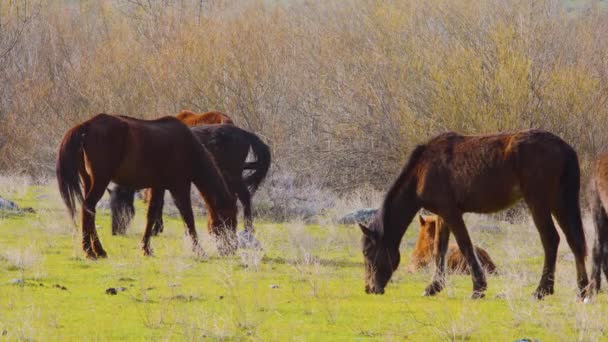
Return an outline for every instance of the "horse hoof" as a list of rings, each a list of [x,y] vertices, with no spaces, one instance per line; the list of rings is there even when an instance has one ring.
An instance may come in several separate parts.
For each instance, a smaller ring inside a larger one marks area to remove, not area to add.
[[[433,296],[440,292],[441,290],[442,289],[433,284],[431,284],[426,287],[423,293],[423,296],[427,297],[429,296]]]
[[[149,257],[155,256],[154,255],[154,254],[152,250],[150,249],[144,249],[143,252],[144,256]]]
[[[199,259],[205,259],[207,258],[207,254],[206,253],[203,249],[202,247],[198,246],[192,249],[194,253],[196,258]]]
[[[534,299],[540,300],[544,299],[545,296],[554,294],[553,293],[553,289],[550,289],[538,288],[532,295]]]
[[[470,299],[480,299],[485,298],[485,293],[481,291],[474,291],[471,295]]]
[[[100,251],[102,252],[97,252],[97,258],[107,258],[107,253],[104,251]]]

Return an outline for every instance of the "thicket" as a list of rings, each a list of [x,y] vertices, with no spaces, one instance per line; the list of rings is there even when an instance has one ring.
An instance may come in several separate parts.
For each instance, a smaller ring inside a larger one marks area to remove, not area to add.
[[[152,119],[187,109],[202,111],[214,109],[228,113],[241,126],[258,133],[273,147],[274,168],[298,179],[315,179],[334,190],[347,191],[369,184],[384,189],[404,163],[413,146],[440,132],[484,133],[539,127],[558,134],[577,148],[585,174],[595,154],[608,143],[608,14],[600,2],[579,5],[574,11],[560,1],[496,0],[427,0],[221,1],[142,1],[13,1],[0,1],[0,172],[41,176],[53,173],[57,147],[66,129],[102,111]]]

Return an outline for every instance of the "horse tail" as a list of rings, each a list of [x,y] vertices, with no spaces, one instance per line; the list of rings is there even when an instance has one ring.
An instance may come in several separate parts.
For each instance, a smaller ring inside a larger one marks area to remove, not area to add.
[[[254,170],[243,179],[250,192],[253,195],[267,175],[271,162],[271,155],[269,146],[262,141],[257,135],[250,133],[249,138],[250,145],[256,160],[255,162],[250,162],[246,163],[244,169]]]
[[[562,227],[562,229],[567,229],[566,236],[569,244],[574,253],[578,252],[585,256],[587,255],[587,248],[585,234],[582,223],[579,195],[580,191],[580,169],[578,157],[576,152],[571,146],[567,145],[566,153],[565,166],[563,170],[560,182],[562,185],[562,190],[560,196],[561,208],[566,211],[567,219],[566,227]]]
[[[56,165],[56,175],[60,193],[63,200],[68,210],[71,217],[74,218],[76,209],[76,201],[82,203],[83,197],[81,187],[82,181],[79,175],[79,169],[83,162],[83,147],[84,139],[87,129],[87,124],[80,124],[67,132],[64,137],[60,145],[58,157]]]

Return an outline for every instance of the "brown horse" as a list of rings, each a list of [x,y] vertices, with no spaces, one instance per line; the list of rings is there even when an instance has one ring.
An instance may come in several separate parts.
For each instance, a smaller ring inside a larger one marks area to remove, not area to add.
[[[445,274],[445,257],[448,245],[449,233],[453,233],[460,249],[467,260],[473,279],[473,298],[483,298],[487,285],[484,272],[478,260],[462,217],[464,212],[493,213],[509,207],[522,198],[526,201],[540,235],[545,255],[542,277],[534,294],[539,299],[554,292],[554,276],[558,245],[560,239],[552,219],[553,214],[561,228],[575,257],[579,295],[586,296],[588,283],[585,267],[586,245],[579,206],[580,172],[577,154],[574,149],[557,136],[543,130],[526,130],[516,132],[492,135],[465,136],[454,133],[442,134],[415,148],[402,172],[387,193],[380,211],[368,228],[361,225],[366,277],[366,293],[382,293],[400,261],[399,246],[408,226],[420,208],[424,208],[442,217],[449,229],[438,230],[437,254],[435,258],[435,273],[431,282],[425,289],[425,295],[434,295],[443,289]]]
[[[236,195],[242,204],[246,231],[253,234],[253,227],[251,198],[267,174],[271,161],[270,148],[255,134],[232,125],[205,125],[191,128],[192,133],[209,152],[214,159],[230,191]],[[124,232],[134,212],[133,201],[134,190],[118,186],[111,193],[111,204],[113,227],[113,234]],[[160,195],[154,206],[156,210],[155,221],[152,234],[157,234],[163,231],[162,211],[164,195]],[[250,149],[255,157],[256,161],[245,163]],[[252,172],[242,176],[247,164]],[[146,191],[146,197],[153,191]]]
[[[123,186],[117,185],[112,189],[108,189],[110,196],[110,202],[112,217],[112,231],[113,235],[121,235],[126,233],[126,229],[134,214],[135,210],[133,204],[135,189]],[[176,118],[188,126],[193,126],[209,124],[225,124],[234,125],[232,119],[225,114],[215,111],[198,114],[188,110],[183,110],[176,115]],[[156,220],[153,227],[153,235],[163,231],[162,220],[162,215],[160,221]],[[144,193],[144,202],[148,203],[151,193],[151,189],[146,189]],[[255,169],[247,163],[245,168],[250,169]]]
[[[419,214],[420,230],[415,248],[412,254],[412,258],[409,269],[415,271],[430,264],[435,255],[434,248],[437,238],[436,231],[442,229],[448,229],[443,227],[436,227],[445,225],[442,219],[435,215],[425,217]],[[448,271],[455,273],[471,274],[467,262],[462,253],[456,244],[449,244],[446,256]],[[496,266],[487,252],[482,248],[478,246],[474,246],[476,255],[485,271],[491,274],[496,273]]]
[[[596,235],[592,252],[593,260],[591,275],[596,290],[599,291],[601,286],[601,275],[603,270],[605,276],[608,278],[608,180],[608,152],[603,152],[597,159],[594,165],[591,183],[591,207]]]
[[[189,126],[195,126],[203,124],[234,124],[233,120],[225,114],[217,111],[211,111],[199,114],[193,112],[188,110],[183,110],[175,117]]]
[[[209,227],[216,234],[226,234],[225,226],[234,234],[236,223],[236,200],[229,191],[213,160],[184,124],[172,116],[150,121],[121,116],[99,114],[71,129],[65,135],[59,149],[56,171],[60,193],[72,217],[75,213],[76,199],[82,203],[83,250],[89,258],[106,257],[106,253],[99,240],[95,225],[95,207],[110,182],[134,188],[150,187],[168,189],[172,195],[185,223],[196,253],[204,253],[198,242],[190,198],[190,184],[194,183],[206,202],[210,215]],[[144,255],[151,255],[149,241],[152,230],[154,208],[149,208],[145,234],[143,240]],[[84,199],[81,188],[81,183],[84,188]]]

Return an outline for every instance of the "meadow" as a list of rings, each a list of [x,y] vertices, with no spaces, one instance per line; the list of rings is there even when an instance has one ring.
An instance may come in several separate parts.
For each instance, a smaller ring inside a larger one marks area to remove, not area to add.
[[[592,161],[608,142],[608,20],[607,1],[575,0],[321,0],[143,0],[81,1],[0,0],[0,195],[37,212],[20,214],[0,212],[0,340],[450,340],[607,340],[608,298],[603,292],[586,304],[577,302],[573,258],[562,237],[558,260],[555,295],[538,302],[530,297],[541,275],[543,255],[539,237],[525,210],[509,223],[496,216],[465,215],[474,242],[487,249],[500,271],[489,278],[486,299],[470,301],[471,278],[464,275],[449,275],[447,288],[435,298],[421,297],[433,269],[411,274],[406,270],[419,228],[415,220],[401,244],[402,262],[383,296],[365,295],[359,229],[353,225],[337,225],[335,219],[352,210],[376,206],[415,146],[440,133],[484,134],[539,127],[560,136],[577,150],[580,163],[583,206]],[[256,133],[270,146],[273,160],[269,176],[255,197],[257,237],[265,248],[261,251],[241,250],[234,256],[220,257],[205,228],[205,218],[197,210],[197,227],[209,257],[203,260],[190,253],[180,218],[167,216],[164,234],[151,240],[156,256],[145,258],[139,246],[144,224],[144,204],[136,200],[137,214],[127,236],[111,236],[109,210],[99,207],[96,224],[110,258],[91,262],[82,256],[80,230],[68,217],[53,177],[60,139],[69,128],[102,112],[151,119],[187,109],[199,112],[215,110],[227,113],[239,127]],[[584,213],[588,247],[594,238],[588,213]]]
[[[562,240],[557,267],[556,294],[541,301],[531,299],[531,294],[538,281],[542,264],[542,249],[535,229],[526,217],[513,224],[492,218],[473,215],[466,216],[474,242],[486,248],[497,263],[500,275],[490,276],[487,297],[481,300],[470,300],[471,282],[469,275],[449,275],[447,289],[434,298],[421,297],[422,292],[431,275],[430,269],[413,274],[405,270],[419,229],[413,222],[401,245],[403,262],[383,296],[364,294],[362,255],[360,251],[360,232],[355,226],[335,225],[329,218],[310,225],[297,220],[285,223],[257,222],[257,235],[264,247],[263,251],[241,250],[234,256],[220,257],[205,229],[204,217],[197,215],[197,225],[209,258],[199,259],[189,250],[182,223],[178,218],[167,218],[166,232],[152,240],[155,257],[144,257],[139,246],[145,216],[141,201],[136,201],[138,213],[127,236],[111,236],[108,210],[98,209],[97,221],[102,241],[109,254],[109,259],[94,261],[84,259],[80,244],[80,234],[69,219],[52,180],[45,184],[32,185],[24,178],[2,177],[3,190],[21,206],[33,206],[37,213],[13,214],[3,213],[0,217],[0,340],[107,340],[114,339],[151,340],[441,340],[478,340],[511,341],[522,338],[544,340],[604,340],[608,317],[608,297],[602,292],[588,304],[577,302],[572,256]],[[117,291],[115,295],[106,293],[110,287]]]

